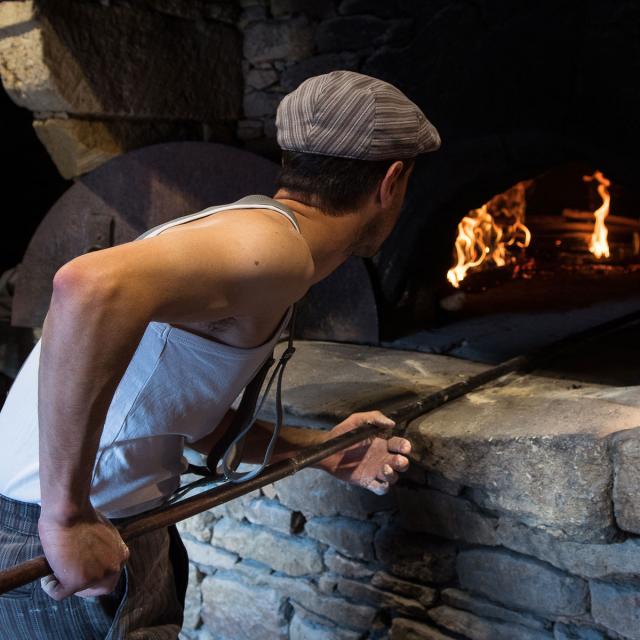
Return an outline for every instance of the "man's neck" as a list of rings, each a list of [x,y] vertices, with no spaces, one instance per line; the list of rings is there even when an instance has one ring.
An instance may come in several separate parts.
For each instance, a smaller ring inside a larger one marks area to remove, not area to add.
[[[357,252],[357,248],[363,229],[363,215],[359,212],[347,212],[336,216],[324,213],[321,209],[300,201],[285,190],[281,189],[272,197],[291,209],[295,214],[303,236],[309,247],[314,261],[315,269],[314,282],[321,280],[331,273],[350,256]]]

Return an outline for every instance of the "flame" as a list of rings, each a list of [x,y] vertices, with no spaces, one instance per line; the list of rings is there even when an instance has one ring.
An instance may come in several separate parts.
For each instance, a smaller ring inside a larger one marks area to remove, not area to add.
[[[447,278],[452,285],[457,288],[469,270],[492,263],[500,267],[517,259],[512,254],[514,247],[524,248],[530,244],[531,233],[524,223],[524,218],[526,205],[525,190],[530,183],[526,181],[517,184],[506,192],[498,195],[478,209],[471,210],[461,221],[458,226],[458,234],[455,243],[456,264],[447,272]]]
[[[608,189],[611,183],[600,171],[596,171],[592,176],[583,176],[583,181],[588,182],[595,180],[598,182],[597,190],[602,199],[602,203],[600,207],[594,211],[595,223],[589,246],[589,250],[599,259],[603,257],[610,258],[610,253],[609,246],[607,241],[608,231],[604,221],[609,214],[610,200],[610,195]]]

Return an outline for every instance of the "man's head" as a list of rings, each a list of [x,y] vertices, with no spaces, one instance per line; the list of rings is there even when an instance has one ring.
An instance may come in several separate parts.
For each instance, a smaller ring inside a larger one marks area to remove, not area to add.
[[[394,86],[375,78],[349,71],[336,71],[310,78],[283,99],[278,108],[276,122],[278,143],[283,150],[282,168],[277,185],[306,204],[316,207],[331,216],[357,212],[368,212],[367,228],[369,233],[383,238],[371,238],[372,244],[379,245],[390,232],[399,214],[414,160],[418,155],[437,149],[440,145],[440,135],[418,107]]]

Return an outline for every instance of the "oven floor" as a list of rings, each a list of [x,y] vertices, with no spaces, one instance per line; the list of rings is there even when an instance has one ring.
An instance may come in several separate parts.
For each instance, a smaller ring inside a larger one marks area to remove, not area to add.
[[[460,307],[454,311],[443,311],[440,325],[382,344],[387,347],[448,355],[489,364],[494,364],[544,345],[568,335],[640,309],[640,271],[626,273],[595,272],[583,274],[566,273],[548,274],[529,280],[520,279],[508,281],[485,291],[470,293],[452,293],[453,299]],[[636,338],[633,345],[636,356],[640,356],[640,340]]]

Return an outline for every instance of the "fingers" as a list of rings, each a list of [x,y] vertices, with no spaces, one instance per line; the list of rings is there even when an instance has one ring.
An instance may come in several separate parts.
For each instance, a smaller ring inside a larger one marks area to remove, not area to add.
[[[408,455],[410,452],[411,454],[412,447],[411,443],[408,439],[396,436],[387,439],[387,448],[390,453],[396,453]]]
[[[75,593],[76,596],[84,598],[91,597],[95,597],[112,593],[116,588],[119,582],[121,574],[114,576],[93,585],[89,588]]]
[[[391,428],[395,426],[395,422],[379,411],[371,411],[367,412],[361,412],[352,414],[348,419],[358,425],[367,423],[374,424],[379,426]]]
[[[389,492],[389,483],[377,480],[374,480],[368,484],[366,488],[374,493],[378,495],[383,495]]]
[[[398,481],[399,477],[398,473],[394,471],[392,467],[388,464],[384,464],[382,470],[375,479],[383,483],[387,483],[390,485],[394,484]]]
[[[121,572],[117,572],[109,575],[102,580],[86,586],[88,587],[79,591],[74,591],[74,588],[65,588],[53,574],[47,576],[41,579],[41,588],[51,598],[58,601],[62,600],[72,595],[76,595],[80,597],[94,597],[111,593],[115,590],[120,578]]]

